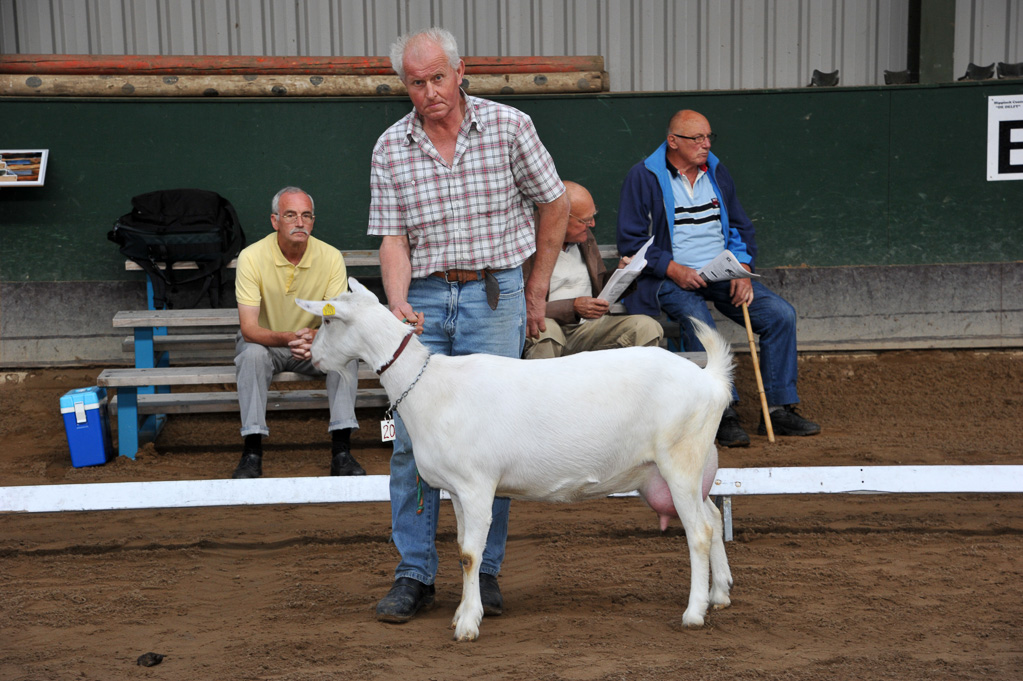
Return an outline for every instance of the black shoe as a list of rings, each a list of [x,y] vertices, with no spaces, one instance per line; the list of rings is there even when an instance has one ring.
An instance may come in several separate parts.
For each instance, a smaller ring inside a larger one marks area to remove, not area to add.
[[[483,607],[484,616],[500,616],[503,611],[503,599],[496,576],[481,572],[479,575],[480,594]]]
[[[243,451],[241,459],[232,476],[233,479],[241,479],[258,478],[262,476],[261,461],[261,455],[257,453],[249,451]]]
[[[819,425],[800,416],[795,410],[794,405],[786,405],[782,408],[770,412],[772,427],[775,434],[783,436],[809,436],[818,434],[821,430]],[[757,434],[763,435],[767,434],[766,426],[762,415]]]
[[[330,468],[330,476],[365,476],[366,472],[361,466],[347,450],[341,450],[333,455]]]
[[[376,610],[377,620],[394,623],[403,623],[409,621],[422,609],[427,608],[433,604],[435,596],[435,585],[427,585],[409,577],[402,577],[396,579],[386,596],[377,605]]]
[[[745,447],[750,445],[750,438],[740,425],[737,412],[730,406],[725,409],[716,435],[719,446],[726,447]]]

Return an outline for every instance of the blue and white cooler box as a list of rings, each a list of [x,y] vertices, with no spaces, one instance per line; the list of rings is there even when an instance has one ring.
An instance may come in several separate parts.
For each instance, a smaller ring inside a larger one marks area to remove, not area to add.
[[[112,451],[110,430],[107,415],[107,402],[105,389],[101,387],[87,387],[70,391],[60,398],[61,413],[64,421],[73,467],[82,467],[103,464],[110,460]]]

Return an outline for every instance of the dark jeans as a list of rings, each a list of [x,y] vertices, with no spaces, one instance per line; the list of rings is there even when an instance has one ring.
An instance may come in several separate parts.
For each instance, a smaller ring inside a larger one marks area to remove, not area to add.
[[[759,336],[759,360],[766,399],[771,406],[799,403],[799,399],[796,387],[798,370],[796,344],[796,314],[792,305],[755,280],[752,282],[754,299],[748,307],[753,332]],[[745,328],[742,308],[730,304],[730,281],[709,283],[707,287],[694,291],[684,290],[669,279],[664,279],[658,293],[661,309],[673,320],[680,324],[683,350],[699,353],[705,349],[695,336],[689,317],[694,317],[714,327],[714,321],[706,304],[709,300],[721,314]],[[733,399],[739,399],[733,385]]]

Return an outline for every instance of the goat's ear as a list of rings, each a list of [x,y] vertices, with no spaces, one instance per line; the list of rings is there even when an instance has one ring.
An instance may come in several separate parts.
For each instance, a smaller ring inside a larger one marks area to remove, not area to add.
[[[335,306],[329,301],[313,301],[300,299],[296,299],[296,303],[305,310],[319,317],[332,316],[335,314]]]
[[[379,303],[379,300],[375,294],[353,277],[348,278],[349,291],[354,294],[370,297],[374,301]]]

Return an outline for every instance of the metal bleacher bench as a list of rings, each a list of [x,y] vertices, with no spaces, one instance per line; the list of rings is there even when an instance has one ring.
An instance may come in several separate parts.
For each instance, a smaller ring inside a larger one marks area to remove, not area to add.
[[[105,369],[97,377],[97,386],[116,389],[116,399],[112,401],[117,413],[118,454],[134,459],[141,438],[155,439],[168,414],[238,411],[237,392],[223,389],[206,392],[170,392],[171,386],[226,386],[236,383],[234,364],[216,365],[170,366],[172,353],[188,350],[232,353],[239,321],[237,309],[121,311],[115,314],[113,324],[115,328],[133,328],[133,335],[122,342],[122,348],[135,353],[135,367]],[[328,407],[325,388],[270,390],[267,410],[315,409]],[[383,389],[377,386],[359,387],[356,407],[381,407],[389,403]],[[283,372],[274,376],[274,383],[310,382],[316,378],[292,372]],[[206,328],[214,332],[191,334],[154,334],[154,330],[180,329],[199,330]],[[375,372],[360,364],[359,379],[376,379]],[[222,332],[223,328],[234,328],[229,332]]]
[[[119,311],[113,318],[113,327],[133,330],[131,334],[122,340],[122,350],[134,354],[134,367],[104,369],[97,378],[97,385],[117,392],[110,402],[111,410],[116,409],[118,454],[134,459],[141,439],[155,439],[169,414],[182,414],[238,411],[237,392],[226,388],[236,382],[233,354],[239,321],[237,308],[214,309],[146,310]],[[319,409],[328,407],[325,388],[270,390],[267,410]],[[360,362],[359,376],[360,382],[356,401],[356,407],[385,407],[389,402],[373,371]],[[379,266],[378,251],[343,251],[347,268]],[[308,382],[317,379],[302,374],[286,372],[274,376],[274,383]],[[171,387],[200,386],[221,386],[216,390],[171,392]],[[600,246],[604,258],[617,258],[617,252],[614,246]],[[703,353],[681,353],[700,363],[706,362]],[[194,268],[194,263],[175,263],[175,269]],[[200,359],[180,367],[182,356],[187,362],[198,355]],[[147,282],[150,309],[152,305],[152,286]],[[140,270],[130,259],[125,269]],[[666,337],[671,338],[672,326],[666,324]],[[677,324],[673,335],[677,339]]]

